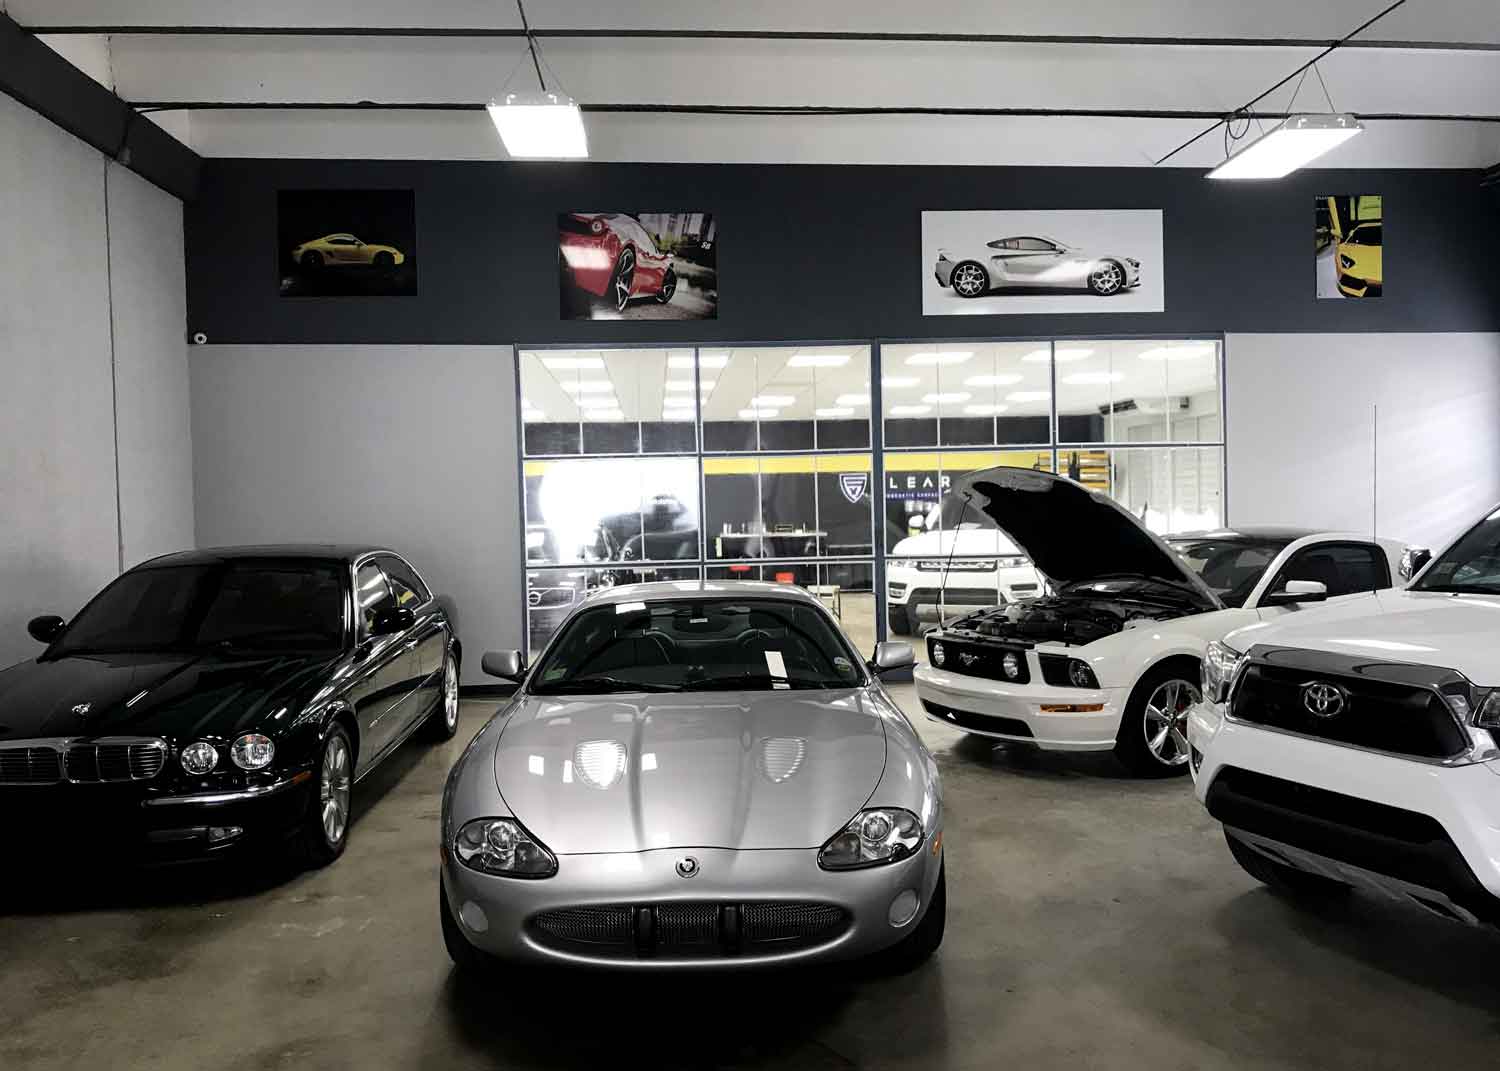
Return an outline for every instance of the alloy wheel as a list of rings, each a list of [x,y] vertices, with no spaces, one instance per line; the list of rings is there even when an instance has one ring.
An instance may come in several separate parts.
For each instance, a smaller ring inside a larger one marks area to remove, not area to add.
[[[978,266],[966,263],[955,270],[950,281],[954,290],[964,296],[971,297],[980,293],[984,287],[984,273]]]
[[[1167,766],[1180,766],[1188,760],[1187,726],[1188,712],[1201,696],[1198,688],[1189,681],[1173,679],[1164,682],[1155,689],[1145,707],[1144,726],[1147,748],[1156,760]]]
[[[1094,271],[1090,277],[1090,283],[1095,292],[1104,295],[1111,294],[1119,290],[1123,283],[1123,273],[1117,264],[1109,263]]]
[[[627,252],[622,259],[614,281],[614,299],[617,310],[623,312],[631,298],[631,284],[633,279],[634,261],[633,256]]]
[[[339,844],[346,833],[350,805],[351,783],[348,745],[342,735],[336,734],[329,738],[324,752],[319,789],[322,823],[325,839],[330,846]]]
[[[443,692],[444,714],[445,723],[450,731],[456,727],[459,709],[459,687],[455,663],[452,656],[445,657],[443,676]]]

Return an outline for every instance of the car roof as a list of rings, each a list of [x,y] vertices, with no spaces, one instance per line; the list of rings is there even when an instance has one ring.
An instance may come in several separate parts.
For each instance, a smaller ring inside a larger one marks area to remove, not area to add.
[[[1168,534],[1162,538],[1169,540],[1192,539],[1220,539],[1279,540],[1289,542],[1312,536],[1335,534],[1322,529],[1269,525],[1245,525],[1211,530],[1199,530]]]
[[[621,585],[597,591],[586,599],[587,604],[614,604],[639,601],[648,602],[695,596],[764,599],[790,599],[820,605],[818,598],[799,586],[783,583],[755,581],[720,580],[693,580],[689,581],[660,581]]]
[[[136,567],[152,566],[206,564],[231,561],[274,559],[340,560],[349,562],[368,553],[397,553],[381,546],[368,544],[328,543],[270,544],[203,548],[167,554],[142,563]]]

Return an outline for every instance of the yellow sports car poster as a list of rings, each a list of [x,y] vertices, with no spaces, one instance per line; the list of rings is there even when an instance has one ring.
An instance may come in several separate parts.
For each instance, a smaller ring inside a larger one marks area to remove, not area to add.
[[[278,192],[278,278],[282,296],[408,296],[417,294],[416,236],[414,194],[412,190],[284,190]]]
[[[1370,298],[1381,296],[1383,291],[1383,222],[1382,199],[1380,195],[1332,195],[1316,197],[1315,203],[1316,294],[1319,299]]]

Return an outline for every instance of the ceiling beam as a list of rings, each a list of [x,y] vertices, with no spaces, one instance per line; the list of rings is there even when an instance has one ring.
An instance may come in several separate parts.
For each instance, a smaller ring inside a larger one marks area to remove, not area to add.
[[[807,41],[1177,47],[1254,48],[1326,48],[1337,45],[1344,48],[1500,52],[1500,42],[1413,40],[1268,37],[1215,37],[1167,35],[1100,35],[921,33],[845,31],[780,31],[770,30],[534,28],[531,34],[542,39],[643,39]],[[525,31],[518,27],[352,27],[348,26],[140,25],[119,26],[105,25],[24,26],[28,32],[45,35],[180,36],[242,36],[412,38],[525,38]]]

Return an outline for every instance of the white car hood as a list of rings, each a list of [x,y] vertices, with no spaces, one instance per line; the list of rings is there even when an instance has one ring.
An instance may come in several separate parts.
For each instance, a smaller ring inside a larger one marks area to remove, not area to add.
[[[945,531],[926,531],[900,540],[890,552],[893,556],[916,557],[945,557],[950,554],[965,555],[988,554],[999,556],[1022,556],[1022,552],[998,529],[965,528]]]
[[[1225,641],[1236,650],[1247,651],[1258,644],[1316,650],[1454,669],[1476,684],[1486,686],[1500,684],[1500,659],[1495,651],[1500,634],[1500,597],[1415,591],[1398,589],[1344,598],[1325,606],[1310,606],[1277,619],[1230,632]]]

